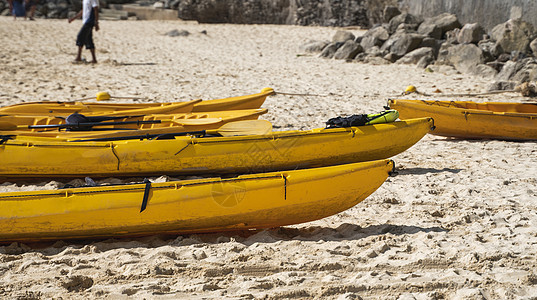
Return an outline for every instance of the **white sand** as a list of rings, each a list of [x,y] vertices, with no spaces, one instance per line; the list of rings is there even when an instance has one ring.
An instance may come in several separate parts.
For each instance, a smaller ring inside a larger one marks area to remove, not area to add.
[[[395,157],[400,175],[391,178],[368,199],[351,209],[335,216],[306,224],[254,233],[239,232],[235,233],[78,242],[60,241],[53,244],[33,245],[17,244],[0,246],[0,298],[76,298],[222,298],[245,299],[266,297],[272,299],[303,298],[368,299],[535,299],[537,292],[537,151],[535,142],[463,141],[427,136],[411,149]],[[303,129],[323,126],[326,119],[340,115],[380,111],[388,98],[397,96],[411,83],[427,94],[437,89],[445,93],[484,92],[490,81],[459,74],[453,71],[428,73],[413,66],[386,65],[378,66],[322,59],[314,55],[298,56],[298,46],[310,39],[331,39],[335,28],[244,25],[201,25],[176,21],[101,21],[101,31],[95,34],[99,64],[72,65],[77,50],[73,42],[81,23],[68,24],[65,20],[14,21],[9,17],[0,17],[0,105],[39,100],[65,100],[93,96],[99,91],[107,91],[116,96],[138,96],[153,101],[175,101],[199,98],[210,99],[254,93],[271,86],[278,92],[319,94],[331,97],[273,95],[263,105],[271,111],[264,117],[283,129]],[[504,94],[478,98],[478,101],[527,101],[517,96]],[[193,34],[187,37],[168,37],[163,34],[174,29],[187,30]],[[2,192],[18,189],[21,185],[5,184],[0,187]],[[32,188],[55,187],[55,182],[45,182]],[[90,61],[89,51],[83,54]]]

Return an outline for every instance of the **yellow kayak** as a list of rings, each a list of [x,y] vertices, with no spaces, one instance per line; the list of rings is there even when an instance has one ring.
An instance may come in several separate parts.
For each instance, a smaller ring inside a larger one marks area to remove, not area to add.
[[[304,131],[280,131],[254,135],[242,136],[215,137],[177,136],[173,139],[131,140],[80,142],[54,139],[19,136],[5,136],[0,142],[0,176],[10,179],[17,177],[73,177],[88,176],[93,177],[126,176],[173,175],[260,172],[332,165],[388,158],[407,150],[431,130],[433,123],[430,117],[396,122],[355,127],[326,129],[322,128]]]
[[[267,96],[275,94],[274,90],[270,88],[265,88],[259,93],[249,95],[219,99],[209,100],[195,100],[187,102],[169,103],[112,103],[72,101],[62,102],[47,101],[22,103],[4,107],[0,107],[0,115],[5,114],[29,115],[38,116],[66,116],[73,113],[79,113],[87,115],[111,115],[109,116],[128,114],[172,114],[194,112],[205,112],[235,110],[256,109],[260,108]]]
[[[375,161],[311,169],[247,175],[226,179],[215,178],[153,183],[117,185],[37,191],[0,193],[0,241],[33,241],[59,239],[134,236],[168,233],[178,234],[232,230],[269,228],[312,221],[339,213],[359,203],[381,186],[393,168],[393,162],[389,160]]]
[[[398,110],[401,119],[424,117],[430,117],[434,118],[436,129],[431,133],[436,135],[450,137],[475,139],[484,138],[512,140],[537,140],[537,104],[527,103],[517,103],[491,102],[479,103],[467,101],[434,101],[412,100],[389,100],[389,107]]]
[[[62,138],[85,137],[101,138],[108,137],[118,137],[130,135],[173,133],[206,129],[215,129],[229,122],[244,120],[255,120],[261,115],[267,113],[268,109],[252,109],[250,110],[222,111],[203,113],[191,113],[168,115],[159,115],[129,116],[125,118],[117,118],[112,120],[97,122],[87,122],[67,124],[65,118],[42,116],[38,117],[32,116],[20,116],[14,115],[0,116],[0,135],[21,135]]]

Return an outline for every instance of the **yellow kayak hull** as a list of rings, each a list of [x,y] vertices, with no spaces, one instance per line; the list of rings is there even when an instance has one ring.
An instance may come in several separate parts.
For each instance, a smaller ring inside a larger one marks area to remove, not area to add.
[[[393,162],[389,160],[376,161],[304,170],[246,175],[228,179],[215,178],[156,183],[149,185],[143,184],[22,192],[0,193],[0,241],[30,241],[58,239],[134,236],[167,233],[177,234],[274,227],[302,223],[330,216],[352,207],[374,192],[385,181],[393,167]],[[146,208],[142,211],[145,193],[147,197]]]
[[[424,117],[433,117],[436,128],[431,134],[448,137],[475,139],[531,140],[537,140],[537,105],[528,103],[512,103],[498,102],[478,103],[467,101],[434,101],[412,100],[390,100],[389,107],[398,110],[401,119]]]
[[[223,111],[200,113],[190,113],[166,115],[161,115],[157,114],[124,118],[111,121],[112,122],[156,121],[161,120],[161,123],[145,124],[125,124],[101,126],[94,126],[94,131],[60,131],[56,128],[28,128],[28,126],[35,125],[58,125],[65,124],[65,120],[61,118],[45,116],[26,116],[14,115],[0,116],[0,123],[5,124],[13,124],[20,127],[16,130],[10,130],[0,131],[0,134],[7,135],[21,135],[47,137],[62,138],[70,138],[79,137],[94,138],[117,137],[132,135],[155,134],[172,133],[216,129],[227,123],[237,121],[258,119],[259,116],[268,112],[268,109],[251,109],[249,110]],[[103,125],[107,122],[101,122]]]
[[[155,175],[177,175],[255,172],[314,167],[357,162],[388,158],[407,150],[431,130],[433,123],[430,117],[389,123],[347,128],[325,129],[317,129],[306,131],[284,131],[261,135],[222,137],[198,137],[184,136],[169,140],[128,140],[109,142],[74,142],[51,139],[19,136],[0,145],[0,176],[10,179],[17,177],[73,177],[88,176],[93,177]]]
[[[35,116],[66,116],[76,112],[86,115],[122,115],[127,113],[136,115],[141,114],[173,114],[193,112],[205,112],[235,110],[256,109],[260,108],[268,96],[275,94],[274,90],[270,88],[265,88],[259,93],[249,95],[210,100],[193,100],[188,102],[148,103],[129,103],[91,102],[70,101],[64,102],[56,102],[50,101],[22,103],[4,107],[0,107],[0,114],[32,115]]]

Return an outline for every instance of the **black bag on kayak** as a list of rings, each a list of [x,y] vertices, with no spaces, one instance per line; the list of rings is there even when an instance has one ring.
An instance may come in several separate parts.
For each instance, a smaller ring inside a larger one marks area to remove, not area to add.
[[[366,124],[366,123],[370,121],[367,115],[365,114],[361,114],[359,115],[353,115],[348,117],[344,117],[338,116],[339,117],[329,119],[326,123],[326,128],[338,128],[349,127],[362,126]]]

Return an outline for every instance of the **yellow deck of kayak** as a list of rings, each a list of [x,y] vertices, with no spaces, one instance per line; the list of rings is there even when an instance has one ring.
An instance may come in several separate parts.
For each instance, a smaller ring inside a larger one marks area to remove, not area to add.
[[[435,122],[436,129],[431,133],[437,135],[449,137],[466,138],[488,138],[512,140],[533,140],[537,139],[537,104],[525,103],[510,103],[498,102],[478,103],[467,101],[434,101],[412,100],[390,100],[389,107],[398,110],[401,119],[424,117],[432,117]]]
[[[347,128],[317,129],[306,131],[284,131],[261,135],[222,137],[199,137],[183,136],[170,140],[127,140],[108,142],[72,142],[53,139],[17,136],[12,140],[6,140],[0,147],[0,176],[9,178],[55,176],[69,177],[86,176],[97,177],[143,175],[207,174],[224,173],[259,172],[331,165],[388,158],[404,151],[416,143],[431,130],[433,123],[430,117],[389,123]]]
[[[127,113],[136,115],[143,114],[172,114],[194,112],[205,112],[235,110],[254,109],[260,108],[267,96],[274,94],[274,90],[270,88],[265,88],[259,93],[249,95],[219,99],[209,100],[195,100],[187,102],[169,103],[135,103],[87,102],[74,101],[62,102],[45,101],[41,102],[28,102],[4,107],[0,107],[0,114],[12,114],[42,116],[66,116],[76,112],[89,115],[122,115]]]
[[[132,236],[165,233],[186,233],[274,227],[312,221],[341,212],[357,204],[376,190],[386,179],[393,166],[390,160],[376,161],[304,170],[246,175],[228,179],[213,178],[160,183],[153,183],[149,189],[146,210],[141,210],[147,184],[126,185],[23,192],[0,193],[0,241],[17,241],[82,238]]]
[[[64,124],[65,120],[61,118],[42,116],[38,117],[32,116],[18,116],[12,115],[0,116],[0,125],[11,124],[18,125],[20,129],[14,130],[8,130],[0,131],[0,134],[7,135],[23,135],[47,137],[67,138],[78,137],[90,137],[94,138],[107,137],[118,137],[128,135],[157,134],[165,133],[204,130],[205,129],[215,129],[229,122],[244,120],[255,120],[261,115],[267,113],[268,109],[251,109],[249,110],[221,111],[202,113],[189,113],[169,115],[159,115],[157,114],[114,120],[110,122],[127,121],[150,121],[161,120],[161,123],[149,124],[135,124],[95,126],[96,131],[71,131],[59,130],[56,128],[37,128],[31,129],[26,126],[33,125],[55,125]],[[101,122],[103,125],[107,122]]]

